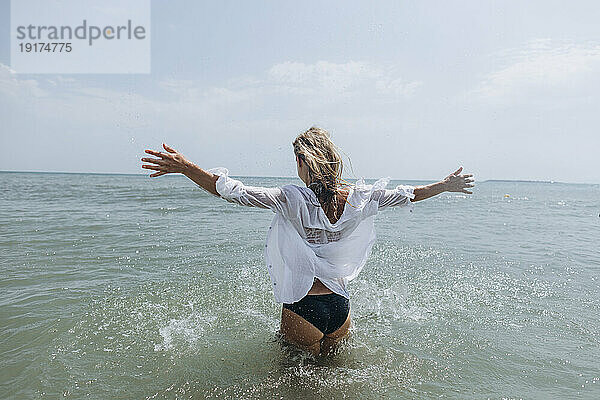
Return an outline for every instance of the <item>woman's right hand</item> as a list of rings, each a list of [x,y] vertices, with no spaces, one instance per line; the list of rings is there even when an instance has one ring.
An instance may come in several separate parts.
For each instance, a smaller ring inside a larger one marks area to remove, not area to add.
[[[150,177],[156,177],[171,173],[185,173],[194,164],[189,161],[180,153],[163,143],[163,146],[167,153],[159,152],[151,150],[145,150],[145,152],[159,158],[142,158],[141,161],[152,164],[148,164],[142,165],[142,168],[158,171],[150,175]]]
[[[474,187],[474,179],[472,174],[466,174],[460,175],[463,169],[462,165],[460,168],[453,173],[449,175],[442,181],[445,186],[445,191],[452,192],[459,192],[469,194],[474,193],[465,189]]]

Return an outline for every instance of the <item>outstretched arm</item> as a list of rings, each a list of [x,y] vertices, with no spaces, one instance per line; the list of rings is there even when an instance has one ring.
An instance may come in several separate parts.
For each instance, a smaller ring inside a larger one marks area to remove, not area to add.
[[[142,168],[158,171],[151,174],[150,177],[156,177],[171,173],[181,173],[207,191],[230,202],[245,206],[269,209],[275,212],[285,212],[286,195],[280,187],[268,188],[244,185],[241,181],[228,177],[228,171],[224,168],[217,168],[206,171],[189,161],[181,154],[164,143],[163,146],[167,153],[145,150],[145,152],[159,158],[142,158],[141,160],[150,164],[142,165]]]
[[[216,182],[219,176],[206,171],[196,165],[192,162],[188,160],[180,153],[163,143],[163,146],[167,153],[150,150],[145,150],[145,152],[159,158],[142,158],[141,160],[150,164],[142,165],[142,168],[158,171],[151,174],[150,177],[157,177],[171,173],[181,173],[200,186],[209,192],[220,197],[216,189]]]
[[[423,200],[435,196],[444,192],[459,192],[469,194],[474,193],[466,189],[474,187],[474,179],[472,174],[468,174],[460,175],[463,169],[462,165],[457,171],[447,176],[444,180],[429,185],[414,187],[414,198],[410,200],[414,202]]]

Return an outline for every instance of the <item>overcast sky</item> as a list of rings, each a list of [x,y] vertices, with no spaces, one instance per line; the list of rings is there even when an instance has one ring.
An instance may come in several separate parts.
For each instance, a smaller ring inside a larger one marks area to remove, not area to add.
[[[163,140],[204,168],[226,166],[232,175],[291,176],[296,174],[291,142],[297,134],[313,125],[325,128],[353,162],[353,174],[346,159],[346,178],[391,176],[396,179],[440,179],[461,164],[478,179],[524,179],[600,183],[600,1],[345,1],[341,2],[303,1],[153,1],[152,6],[152,73],[148,75],[21,75],[10,70],[9,27],[9,0],[0,0],[0,129],[2,150],[0,170],[142,173],[139,160],[145,148],[158,148]]]

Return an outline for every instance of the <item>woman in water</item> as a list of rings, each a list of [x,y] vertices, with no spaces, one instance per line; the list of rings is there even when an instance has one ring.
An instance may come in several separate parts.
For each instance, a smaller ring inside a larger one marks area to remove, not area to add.
[[[144,168],[156,171],[150,177],[174,173],[183,174],[207,191],[230,202],[246,206],[271,209],[275,214],[267,235],[264,254],[276,301],[282,303],[281,325],[280,331],[284,339],[315,355],[330,353],[339,341],[348,335],[350,324],[348,282],[358,275],[365,263],[375,239],[374,218],[377,212],[392,206],[407,206],[412,207],[412,203],[446,192],[458,192],[473,194],[468,189],[474,186],[472,174],[461,175],[462,167],[439,182],[422,186],[400,185],[392,189],[386,189],[389,178],[380,179],[372,185],[365,185],[362,179],[353,186],[342,180],[342,159],[328,132],[315,126],[295,137],[293,145],[298,175],[307,187],[290,184],[282,187],[269,188],[249,186],[229,177],[226,168],[204,170],[188,160],[180,153],[163,143],[166,152],[145,151],[158,158],[142,158]]]

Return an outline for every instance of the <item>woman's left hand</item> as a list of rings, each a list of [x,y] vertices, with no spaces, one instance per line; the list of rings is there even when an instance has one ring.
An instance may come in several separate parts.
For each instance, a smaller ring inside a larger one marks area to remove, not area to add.
[[[192,163],[186,159],[183,155],[165,144],[163,146],[167,153],[150,150],[145,150],[145,152],[159,158],[142,158],[141,161],[151,163],[142,165],[142,168],[158,171],[150,175],[150,177],[156,177],[171,173],[184,173],[188,170]]]
[[[460,175],[463,169],[462,165],[458,170],[446,177],[443,182],[445,186],[445,191],[452,192],[459,192],[468,194],[472,194],[473,192],[465,189],[474,187],[474,179],[472,174],[466,174]]]

